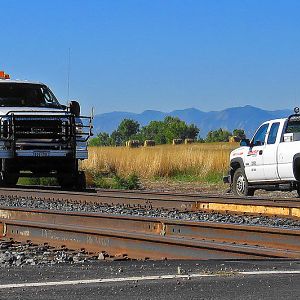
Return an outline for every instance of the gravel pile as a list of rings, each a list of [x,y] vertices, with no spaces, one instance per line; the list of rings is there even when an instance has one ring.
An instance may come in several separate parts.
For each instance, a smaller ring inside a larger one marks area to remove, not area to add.
[[[135,216],[156,217],[181,220],[204,221],[246,225],[257,225],[273,227],[287,228],[300,229],[300,221],[286,218],[262,216],[257,217],[257,216],[236,215],[216,213],[194,212],[182,212],[174,210],[153,209],[133,208],[128,208],[121,206],[113,206],[94,203],[86,203],[69,201],[55,200],[57,201],[49,200],[35,200],[20,198],[3,197],[3,195],[0,200],[0,206],[16,207],[37,209],[54,210],[59,210],[71,212],[88,212]]]
[[[88,256],[85,252],[79,252],[73,251],[66,249],[56,249],[47,245],[43,246],[35,245],[31,243],[18,243],[11,241],[0,240],[0,267],[14,266],[33,265],[50,265],[62,263],[79,263],[90,262],[99,258],[97,257],[92,257]]]

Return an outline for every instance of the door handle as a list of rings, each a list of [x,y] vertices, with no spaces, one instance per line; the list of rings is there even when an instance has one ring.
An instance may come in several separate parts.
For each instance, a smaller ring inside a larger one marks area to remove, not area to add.
[[[263,154],[263,150],[260,150],[259,153],[259,155],[262,155]]]

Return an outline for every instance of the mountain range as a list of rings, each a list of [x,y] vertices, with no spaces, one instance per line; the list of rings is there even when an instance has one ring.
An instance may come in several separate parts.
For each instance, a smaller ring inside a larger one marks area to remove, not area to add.
[[[189,124],[195,123],[200,130],[200,136],[204,138],[210,130],[215,130],[221,128],[231,131],[237,128],[245,130],[247,136],[251,136],[262,122],[270,119],[286,117],[292,113],[292,111],[288,109],[284,110],[277,110],[271,111],[262,109],[248,105],[247,106],[228,108],[223,110],[217,111],[204,112],[194,108],[190,108],[168,112],[164,112],[153,110],[146,110],[142,113],[120,112],[110,112],[96,115],[94,119],[94,131],[96,134],[102,131],[110,133],[117,128],[120,122],[125,118],[133,119],[139,122],[141,126],[147,125],[150,121],[155,120],[157,121],[162,120],[167,116],[172,116],[177,117]]]

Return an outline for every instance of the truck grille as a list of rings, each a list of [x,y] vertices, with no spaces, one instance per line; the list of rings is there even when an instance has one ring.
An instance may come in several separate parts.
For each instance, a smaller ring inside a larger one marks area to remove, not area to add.
[[[67,121],[60,118],[44,117],[46,118],[40,117],[17,117],[17,115],[14,119],[13,129],[15,139],[38,139],[57,140],[61,140],[66,139],[69,134],[69,129],[68,131],[69,126]]]

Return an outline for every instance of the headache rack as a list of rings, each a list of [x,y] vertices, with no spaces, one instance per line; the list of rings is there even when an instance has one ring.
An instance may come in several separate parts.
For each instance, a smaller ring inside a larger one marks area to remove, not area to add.
[[[76,117],[69,112],[45,111],[31,111],[10,111],[6,114],[0,116],[0,140],[8,142],[11,148],[15,150],[44,149],[54,149],[58,150],[67,149],[76,149],[76,142],[86,142],[92,134],[92,121],[91,117],[82,116]]]

